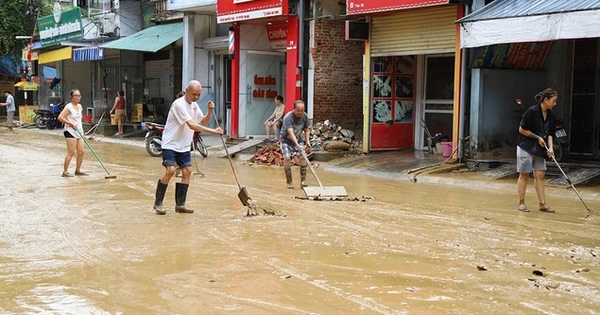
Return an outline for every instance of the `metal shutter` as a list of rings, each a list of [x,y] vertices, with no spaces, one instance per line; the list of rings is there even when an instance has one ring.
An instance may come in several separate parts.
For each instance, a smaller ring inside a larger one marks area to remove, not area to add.
[[[454,22],[457,18],[457,7],[452,5],[447,5],[430,8],[414,10],[406,10],[390,15],[373,17],[371,25],[371,55],[375,57],[382,56],[415,55],[424,54],[447,53],[455,51],[456,35],[456,26]]]
[[[163,97],[166,104],[172,101],[174,96],[172,95],[173,87],[169,87],[169,78],[171,70],[171,63],[169,59],[163,60],[154,60],[145,62],[145,76],[148,81],[149,97]],[[156,81],[151,79],[160,79],[160,89]]]

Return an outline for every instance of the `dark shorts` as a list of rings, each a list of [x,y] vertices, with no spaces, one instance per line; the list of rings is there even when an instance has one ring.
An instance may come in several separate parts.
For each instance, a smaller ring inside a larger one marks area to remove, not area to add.
[[[63,133],[65,138],[76,138],[69,132],[67,131],[63,131],[65,132]]]
[[[190,151],[184,152],[182,153],[167,149],[162,149],[163,166],[179,166],[180,168],[187,167],[192,167],[191,156]]]

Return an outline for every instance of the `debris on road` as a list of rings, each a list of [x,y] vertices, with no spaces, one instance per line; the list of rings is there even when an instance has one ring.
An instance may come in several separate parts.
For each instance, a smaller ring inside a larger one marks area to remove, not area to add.
[[[488,270],[485,266],[481,265],[482,266],[477,266],[477,269],[480,271],[486,271]]]
[[[305,200],[316,201],[357,201],[364,202],[375,199],[374,197],[366,196],[357,196],[351,197],[353,196],[343,197],[334,197],[316,196],[312,197],[306,196],[295,196],[295,199]]]
[[[325,120],[324,122],[315,123],[311,128],[311,137],[310,141],[312,148],[316,150],[335,151],[348,151],[348,150],[362,147],[361,141],[355,140],[355,134],[352,130],[345,129],[333,123],[329,120]]]

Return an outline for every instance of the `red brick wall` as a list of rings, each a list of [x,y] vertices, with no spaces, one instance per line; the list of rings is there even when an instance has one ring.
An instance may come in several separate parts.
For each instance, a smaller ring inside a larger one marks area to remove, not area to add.
[[[363,117],[362,106],[362,66],[364,50],[364,43],[360,41],[345,40],[345,30],[344,21],[325,20],[315,20],[314,35],[314,47],[310,50],[314,63],[314,122],[321,122],[328,119],[335,123],[351,130],[358,134],[362,134]]]

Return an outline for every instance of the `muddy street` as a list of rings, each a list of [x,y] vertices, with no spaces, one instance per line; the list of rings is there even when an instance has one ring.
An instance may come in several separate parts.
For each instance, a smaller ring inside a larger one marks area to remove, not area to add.
[[[258,203],[286,213],[286,217],[262,216],[247,218],[237,195],[238,189],[226,158],[198,158],[204,178],[192,177],[187,203],[195,211],[192,215],[174,213],[174,181],[170,183],[165,200],[167,215],[158,217],[152,209],[156,181],[164,174],[160,158],[150,157],[142,147],[92,140],[91,144],[115,179],[104,180],[105,172],[87,148],[82,169],[91,176],[68,178],[60,177],[65,151],[64,138],[42,132],[16,129],[13,135],[4,130],[0,131],[0,314],[509,314],[600,314],[600,220],[582,220],[587,211],[570,191],[550,191],[548,201],[558,212],[554,214],[516,211],[516,186],[510,189],[490,187],[474,182],[473,188],[406,182],[363,175],[356,171],[343,172],[316,171],[325,186],[345,186],[350,195],[376,197],[369,202],[329,202],[298,200],[293,197],[305,195],[299,187],[299,169],[293,169],[295,190],[287,190],[281,167],[249,166],[235,159],[239,179]],[[536,205],[531,181],[526,196],[531,209]],[[589,200],[588,206],[600,212],[600,202]],[[592,188],[581,190],[585,197],[595,193]],[[309,172],[309,186],[317,185]]]

